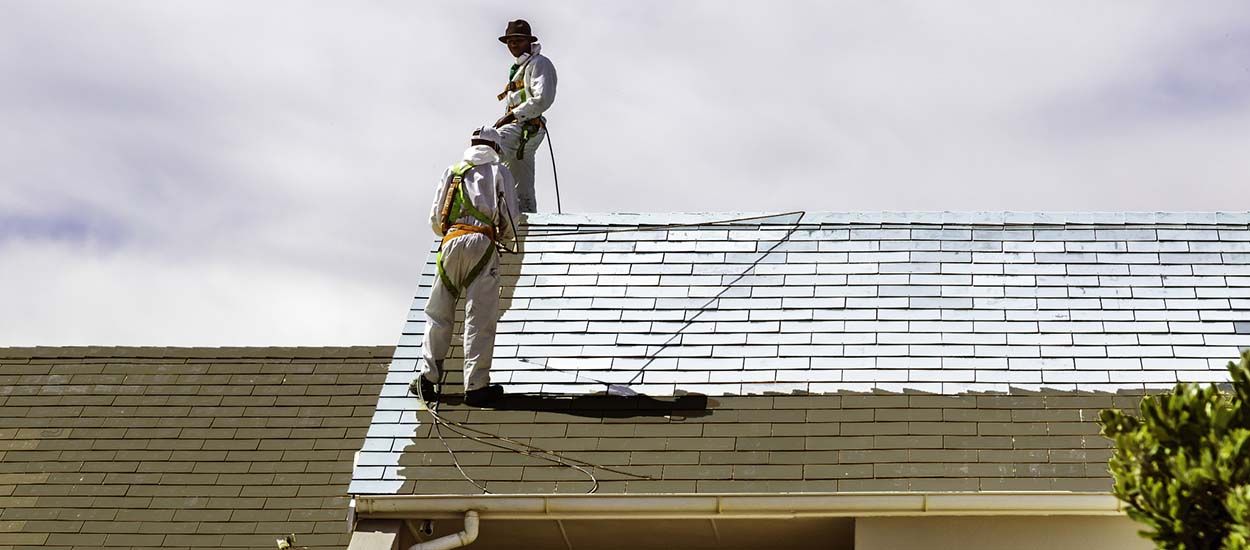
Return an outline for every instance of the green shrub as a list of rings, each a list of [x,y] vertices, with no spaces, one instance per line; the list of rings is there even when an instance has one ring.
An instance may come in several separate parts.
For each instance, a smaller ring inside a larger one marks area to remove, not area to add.
[[[1250,550],[1250,350],[1246,350],[1237,363],[1230,362],[1228,367],[1232,378],[1232,393],[1222,392],[1213,385],[1180,383],[1169,393],[1143,397],[1139,417],[1117,410],[1103,410],[1100,417],[1103,434],[1114,440],[1115,451],[1110,463],[1115,495],[1127,504],[1128,516],[1149,527],[1142,535],[1153,540],[1158,548],[1194,550],[1207,549]]]

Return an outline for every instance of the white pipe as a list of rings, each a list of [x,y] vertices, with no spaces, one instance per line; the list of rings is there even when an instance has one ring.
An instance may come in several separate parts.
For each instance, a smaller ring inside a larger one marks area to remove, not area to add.
[[[464,516],[464,527],[463,531],[411,546],[409,550],[449,550],[465,546],[475,541],[478,534],[479,520],[478,513],[473,510],[467,510]]]
[[[1027,516],[1058,515],[1124,515],[1122,504],[1113,495],[1101,493],[1024,492],[1018,493],[902,493],[723,494],[505,495],[358,496],[357,514],[373,517],[453,518],[470,510],[490,519],[650,519],[827,517],[1016,515]]]

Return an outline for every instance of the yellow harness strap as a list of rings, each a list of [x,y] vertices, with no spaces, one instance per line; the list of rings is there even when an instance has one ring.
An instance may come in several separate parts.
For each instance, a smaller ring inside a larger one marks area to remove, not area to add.
[[[482,257],[467,275],[460,288],[448,276],[443,265],[443,247],[449,241],[458,237],[473,234],[483,234],[495,242],[494,228],[464,224],[454,224],[444,237],[436,257],[437,274],[447,289],[458,298],[461,288],[467,288],[487,265],[492,257],[496,252],[494,246],[487,247]]]
[[[497,95],[497,100],[504,100],[510,92],[520,90],[524,90],[525,86],[523,81],[518,80],[516,81],[510,81],[503,91]]]
[[[455,238],[466,235],[475,233],[485,235],[493,241],[495,240],[495,236],[493,228],[484,226],[480,226],[465,224],[454,224],[444,236],[442,241],[444,245],[449,241]]]

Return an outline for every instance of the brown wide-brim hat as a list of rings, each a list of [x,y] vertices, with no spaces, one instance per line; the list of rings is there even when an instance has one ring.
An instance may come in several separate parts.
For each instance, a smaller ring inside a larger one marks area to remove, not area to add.
[[[526,21],[521,19],[508,22],[504,35],[499,37],[499,41],[506,43],[507,39],[512,38],[528,38],[535,42],[538,39],[532,34],[530,24]]]

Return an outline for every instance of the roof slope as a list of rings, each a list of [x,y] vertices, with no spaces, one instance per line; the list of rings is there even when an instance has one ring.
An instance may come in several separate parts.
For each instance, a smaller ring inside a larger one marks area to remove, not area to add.
[[[296,532],[298,543],[314,548],[344,548],[348,538],[346,489],[353,455],[362,443],[393,348],[0,348],[0,548],[191,548],[272,548],[277,535]]]
[[[496,434],[534,438],[569,453],[589,453],[591,462],[632,466],[650,478],[605,485],[618,491],[1105,489],[1106,445],[1092,422],[1099,407],[1134,405],[1135,395],[1185,381],[1226,381],[1225,363],[1250,343],[1250,213],[796,213],[760,217],[738,214],[531,215],[524,230],[523,255],[504,256],[504,295],[493,379],[530,396],[496,411],[447,411],[450,416]],[[430,256],[353,479],[352,493],[479,492],[462,479],[405,386],[415,376],[424,326],[422,309],[435,274]],[[466,470],[502,491],[586,490],[580,472],[455,437],[449,446],[468,461]],[[647,397],[587,401],[578,397],[624,388]],[[689,415],[690,393],[708,397]],[[458,347],[448,365],[458,368]]]
[[[1224,364],[1250,341],[1250,214],[879,214],[788,215],[732,224],[709,223],[742,215],[531,215],[521,255],[505,257],[504,294],[494,375],[517,391],[575,392],[603,390],[604,383],[625,384],[648,395],[670,395],[679,390],[714,395],[885,390],[942,393],[1009,390],[1112,391],[1165,387],[1179,380],[1222,381]],[[435,271],[428,262],[397,353],[396,371],[414,367],[424,329],[422,309]],[[674,229],[652,229],[655,223],[695,224]]]
[[[1111,485],[1106,466],[1111,447],[1094,421],[1100,408],[1135,408],[1138,396],[1050,393],[1030,395],[989,395],[853,394],[806,396],[756,396],[656,401],[611,397],[583,401],[539,397],[506,398],[501,410],[468,409],[455,403],[441,405],[440,415],[483,432],[500,435],[554,454],[527,452],[524,446],[473,433],[480,441],[466,440],[454,426],[433,431],[428,413],[410,413],[417,422],[384,424],[378,420],[396,412],[379,410],[356,467],[350,491],[354,494],[477,494],[483,491],[460,475],[449,448],[467,476],[494,494],[581,493],[733,493],[905,491],[1108,491]],[[556,457],[582,465],[584,471],[561,465],[546,457]]]

